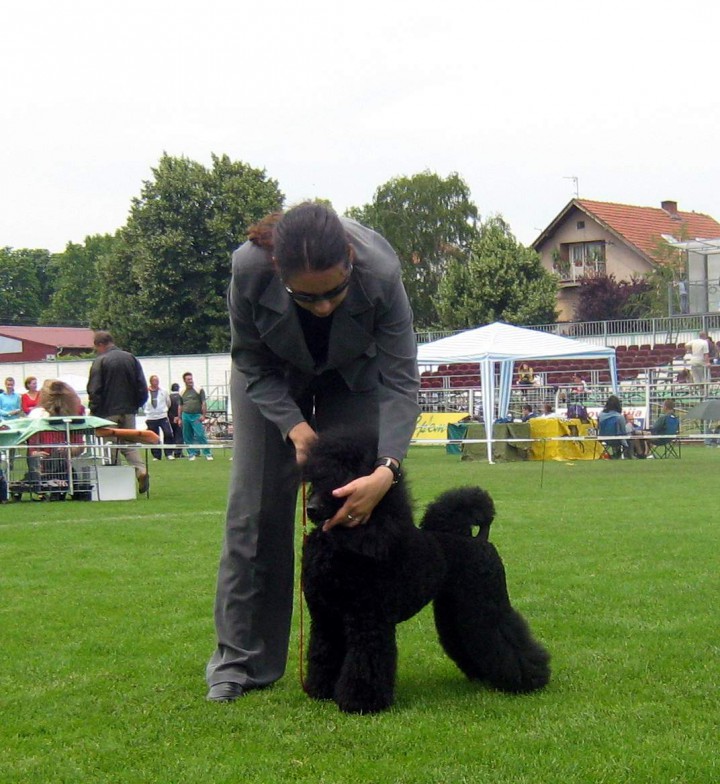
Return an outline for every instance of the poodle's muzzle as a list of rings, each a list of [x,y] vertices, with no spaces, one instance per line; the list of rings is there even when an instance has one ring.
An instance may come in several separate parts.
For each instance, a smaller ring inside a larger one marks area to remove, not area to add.
[[[342,504],[333,498],[329,499],[317,493],[311,492],[307,499],[306,508],[307,517],[313,523],[318,525],[333,517]]]

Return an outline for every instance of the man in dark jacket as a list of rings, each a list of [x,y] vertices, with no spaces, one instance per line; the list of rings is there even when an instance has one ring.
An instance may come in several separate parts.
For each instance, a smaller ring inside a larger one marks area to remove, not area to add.
[[[140,362],[130,353],[116,347],[110,332],[97,331],[94,338],[94,345],[97,356],[91,368],[87,388],[91,414],[113,421],[121,428],[136,429],[136,412],[146,402],[148,395],[148,388]],[[135,469],[140,493],[148,492],[149,479],[145,463],[138,448],[121,448],[113,456],[116,463],[118,452],[122,453],[129,464]]]
[[[180,408],[182,404],[182,399],[179,390],[179,384],[174,382],[171,386],[170,401],[170,406],[168,410],[168,416],[173,432],[175,446],[184,444],[182,422],[180,416]],[[176,448],[168,457],[168,459],[183,458],[183,452],[182,448]]]

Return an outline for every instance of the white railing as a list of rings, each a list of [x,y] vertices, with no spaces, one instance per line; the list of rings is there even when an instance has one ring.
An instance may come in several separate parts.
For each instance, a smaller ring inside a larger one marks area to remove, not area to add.
[[[709,398],[720,398],[720,382],[709,382],[698,384],[680,384],[668,381],[657,382],[649,380],[642,382],[624,382],[620,385],[619,396],[624,409],[645,409],[650,424],[657,418],[666,399],[674,399],[676,412],[682,421],[682,434],[702,432],[700,422],[686,419],[685,415],[693,406]],[[515,419],[519,419],[523,404],[529,403],[536,412],[542,412],[544,405],[549,403],[555,411],[565,409],[569,403],[581,403],[591,409],[602,408],[613,391],[608,384],[589,385],[587,392],[579,398],[571,392],[569,386],[512,387],[509,409],[509,415]],[[445,389],[422,389],[418,398],[422,412],[459,413],[477,420],[484,419],[481,409],[481,388],[449,388]],[[493,421],[498,417],[496,409],[492,417]]]
[[[697,336],[700,331],[709,332],[716,340],[720,337],[720,313],[701,314],[639,319],[629,319],[589,322],[562,322],[550,324],[524,325],[526,328],[566,337],[571,337],[604,345],[641,345],[647,343],[653,346],[657,343],[680,343]],[[464,330],[435,331],[416,332],[418,343],[425,343],[456,334]]]

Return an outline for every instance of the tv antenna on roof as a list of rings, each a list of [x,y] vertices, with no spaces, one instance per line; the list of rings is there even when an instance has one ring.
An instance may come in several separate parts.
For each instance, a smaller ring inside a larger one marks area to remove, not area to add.
[[[565,176],[564,179],[568,179],[573,181],[575,190],[575,198],[579,198],[579,178],[576,176]]]

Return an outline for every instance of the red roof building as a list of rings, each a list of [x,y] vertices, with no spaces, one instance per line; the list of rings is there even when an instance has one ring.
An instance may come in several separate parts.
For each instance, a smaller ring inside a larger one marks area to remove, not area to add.
[[[51,360],[59,356],[77,356],[93,351],[93,330],[85,328],[0,326],[0,362],[19,362]]]
[[[720,223],[709,216],[700,213],[679,211],[675,201],[662,201],[660,208],[644,207],[573,198],[531,245],[540,254],[544,268],[559,275],[561,281],[558,302],[561,320],[573,320],[579,279],[586,275],[596,273],[612,275],[619,281],[648,274],[662,259],[661,249],[665,246],[663,235],[680,239],[709,239],[720,238]]]

